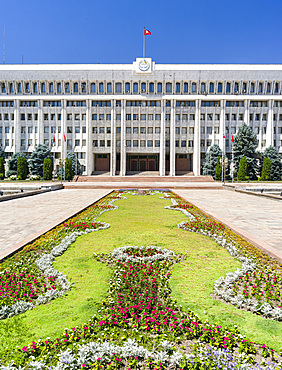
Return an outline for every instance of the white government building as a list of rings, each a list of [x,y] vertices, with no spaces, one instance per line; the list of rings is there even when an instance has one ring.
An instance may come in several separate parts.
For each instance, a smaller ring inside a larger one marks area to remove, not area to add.
[[[75,152],[82,166],[85,176],[105,171],[113,175],[123,175],[137,171],[158,171],[159,176],[183,174],[192,172],[196,175],[200,175],[206,152],[212,144],[218,144],[229,156],[231,152],[231,137],[245,121],[257,135],[260,151],[271,145],[276,146],[282,154],[282,65],[225,64],[157,64],[150,58],[138,58],[131,64],[84,64],[8,65],[4,64],[0,66],[0,143],[8,158],[14,153],[21,151],[29,155],[39,143],[49,145],[58,165],[59,158],[64,159],[68,152]]]

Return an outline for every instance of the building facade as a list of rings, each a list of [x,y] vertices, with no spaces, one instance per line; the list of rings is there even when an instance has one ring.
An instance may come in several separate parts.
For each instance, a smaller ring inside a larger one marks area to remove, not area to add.
[[[138,58],[131,64],[44,65],[0,65],[0,144],[8,157],[17,152],[21,151],[29,155],[39,143],[49,145],[57,167],[60,158],[64,159],[69,151],[76,153],[86,175],[107,171],[113,176],[138,171],[158,171],[159,176],[183,174],[191,172],[200,176],[205,154],[211,145],[218,144],[229,156],[231,152],[231,137],[244,122],[250,126],[258,137],[258,150],[262,151],[270,145],[276,146],[282,154],[282,65],[211,65],[157,64],[150,58]]]

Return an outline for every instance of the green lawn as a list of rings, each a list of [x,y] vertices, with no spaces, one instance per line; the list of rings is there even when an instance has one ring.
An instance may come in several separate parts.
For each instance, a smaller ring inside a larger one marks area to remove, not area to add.
[[[242,333],[254,341],[267,344],[277,350],[282,346],[282,323],[271,321],[244,311],[240,311],[232,306],[211,298],[214,281],[219,277],[239,267],[240,263],[235,260],[223,249],[219,247],[207,237],[182,230],[176,227],[179,222],[185,220],[185,216],[178,211],[167,210],[163,207],[170,204],[170,200],[160,200],[159,195],[149,196],[137,196],[125,195],[129,200],[120,200],[116,202],[120,209],[104,213],[98,220],[110,223],[111,227],[106,230],[95,232],[79,237],[75,243],[60,257],[56,259],[55,268],[65,273],[76,284],[67,296],[13,318],[6,320],[0,321],[0,351],[7,346],[23,345],[38,338],[53,337],[62,332],[64,328],[82,324],[88,320],[97,310],[99,304],[106,295],[110,271],[106,266],[94,260],[93,253],[111,252],[114,248],[126,245],[155,245],[170,249],[187,254],[188,258],[183,262],[174,266],[171,282],[172,295],[178,299],[178,303],[195,311],[201,318],[225,326],[236,324]]]

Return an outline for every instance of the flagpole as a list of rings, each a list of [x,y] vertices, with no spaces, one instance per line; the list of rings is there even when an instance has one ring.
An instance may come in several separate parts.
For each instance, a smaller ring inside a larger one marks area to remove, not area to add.
[[[145,28],[144,26],[143,37],[143,60],[145,57]]]

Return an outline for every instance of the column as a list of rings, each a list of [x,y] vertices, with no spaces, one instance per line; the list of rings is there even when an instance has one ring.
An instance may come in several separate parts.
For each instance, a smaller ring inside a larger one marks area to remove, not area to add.
[[[86,148],[86,173],[89,177],[91,175],[94,169],[94,164],[92,146],[92,130],[91,111],[91,100],[87,98],[86,103],[87,107],[86,112],[86,133],[87,137]]]
[[[197,99],[196,102],[195,120],[194,139],[193,161],[193,171],[195,176],[199,176],[200,174],[200,159],[201,155],[200,144],[200,107],[201,101]]]
[[[273,131],[274,133],[273,126],[273,108],[274,100],[269,100],[268,103],[268,113],[267,118],[266,137],[266,147],[273,146]]]
[[[249,112],[250,100],[245,100],[244,103],[244,120],[243,122],[247,124],[249,126],[250,121],[249,118]]]
[[[171,112],[170,131],[170,176],[175,176],[175,133],[175,100],[171,100]]]
[[[125,131],[125,106],[126,100],[121,100],[121,138],[120,157],[120,176],[125,176],[126,172],[126,147],[125,136],[126,138]]]
[[[116,100],[112,99],[111,102],[111,150],[110,157],[111,155],[110,162],[110,174],[111,176],[115,176],[116,170]]]
[[[66,104],[66,100],[62,100],[62,107],[61,126],[61,145],[62,143],[61,150],[61,155],[62,161],[66,158],[67,152],[67,143],[65,140],[66,137],[67,139],[67,127]]]
[[[20,152],[21,137],[21,133],[19,111],[19,100],[15,100],[14,119],[14,153]],[[7,137],[3,135],[3,140],[4,138],[3,145],[3,149],[5,146],[5,137]],[[13,139],[13,135],[11,133],[11,140]],[[12,132],[12,128],[10,127],[11,132]],[[11,145],[13,143],[10,143],[10,147]]]
[[[44,136],[43,119],[43,101],[44,100],[40,99],[38,101],[38,144],[43,144],[44,142]]]
[[[165,176],[165,111],[164,104],[165,106],[165,101],[163,98],[161,101],[161,125],[160,144],[159,164],[159,170],[160,176]]]
[[[225,129],[225,112],[226,100],[221,100],[220,103],[221,110],[220,111],[220,119],[219,136],[219,145],[223,153],[225,153],[225,140],[227,140],[223,138],[223,136]]]

